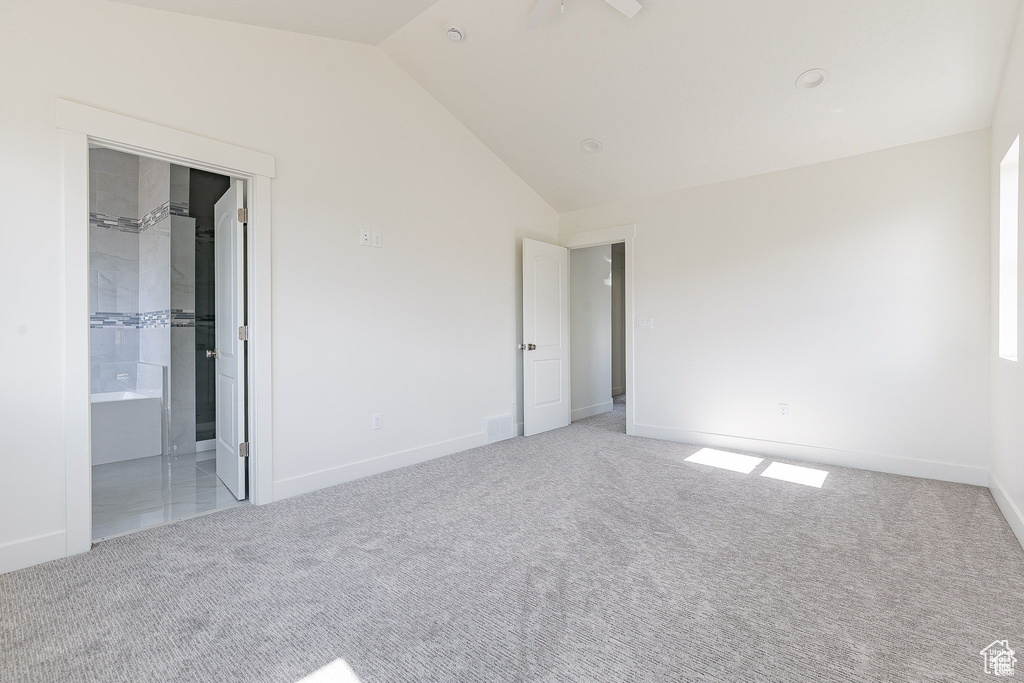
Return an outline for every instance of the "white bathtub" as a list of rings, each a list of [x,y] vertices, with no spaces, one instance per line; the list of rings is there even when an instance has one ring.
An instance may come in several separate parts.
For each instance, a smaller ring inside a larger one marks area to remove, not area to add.
[[[100,403],[114,401],[133,400],[137,399],[158,398],[160,397],[148,396],[130,391],[123,392],[112,392],[91,394],[91,403]]]
[[[96,465],[162,454],[163,441],[162,400],[161,395],[150,395],[129,391],[91,394],[92,450],[92,463]]]

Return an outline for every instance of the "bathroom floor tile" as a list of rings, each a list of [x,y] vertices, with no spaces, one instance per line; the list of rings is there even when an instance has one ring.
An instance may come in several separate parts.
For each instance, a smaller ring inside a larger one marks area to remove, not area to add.
[[[209,452],[166,456],[155,456],[93,466],[93,539],[98,540],[131,531],[248,503],[237,500],[216,476],[215,459],[211,459]]]

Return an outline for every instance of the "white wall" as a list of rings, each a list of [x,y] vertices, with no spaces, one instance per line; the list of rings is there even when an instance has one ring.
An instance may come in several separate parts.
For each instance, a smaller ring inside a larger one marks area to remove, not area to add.
[[[986,130],[900,147],[826,163],[563,214],[561,234],[635,222],[634,281],[635,317],[653,317],[653,328],[635,330],[635,422],[638,435],[982,484],[986,482],[990,456],[989,357],[989,136]],[[789,404],[789,417],[780,416],[778,403]]]
[[[612,269],[611,273],[612,283],[611,319],[612,335],[612,396],[618,396],[625,393],[625,266],[625,253],[624,244],[611,245]]]
[[[1024,544],[1024,368],[1021,361],[1011,361],[999,358],[996,345],[997,336],[998,256],[998,166],[1016,136],[1024,134],[1024,11],[1019,16],[991,131],[991,157],[989,167],[993,179],[992,206],[992,344],[989,355],[992,375],[993,444],[990,488],[1020,541]],[[1024,324],[1024,297],[1018,296],[1018,320]],[[1024,197],[1024,193],[1018,191],[1018,197]],[[1024,211],[1019,211],[1019,216],[1024,216]]]
[[[0,185],[5,215],[0,240],[0,291],[4,292],[0,352],[5,359],[0,380],[0,571],[20,557],[52,555],[64,528],[62,415],[63,353],[59,139],[54,124],[54,98],[61,97],[274,154],[278,164],[273,190],[274,495],[290,495],[402,463],[483,443],[484,417],[512,413],[517,381],[520,241],[523,236],[555,241],[558,215],[380,50],[373,47],[167,13],[98,0],[4,0],[0,11],[0,83]],[[384,249],[359,247],[357,230],[364,225],[384,232]],[[382,412],[384,429],[370,431],[372,413]],[[352,463],[396,453],[401,455],[347,468]],[[137,50],[140,36],[158,49]]]
[[[610,411],[612,406],[611,263],[611,245],[570,250],[570,331],[571,399],[572,419],[576,420]]]

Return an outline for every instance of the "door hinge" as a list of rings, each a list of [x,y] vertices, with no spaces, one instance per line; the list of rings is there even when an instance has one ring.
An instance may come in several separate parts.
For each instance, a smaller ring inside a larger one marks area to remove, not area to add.
[[[239,457],[244,458],[249,457],[249,442],[244,442],[239,444],[238,449],[238,453]]]
[[[247,326],[240,326],[238,329],[238,339],[241,341],[248,341],[248,330]]]
[[[238,221],[244,224],[248,222],[248,211],[247,207],[243,207],[238,209]]]

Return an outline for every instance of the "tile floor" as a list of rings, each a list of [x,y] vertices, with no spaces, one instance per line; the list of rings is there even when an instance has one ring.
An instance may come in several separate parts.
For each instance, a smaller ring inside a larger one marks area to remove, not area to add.
[[[248,504],[248,501],[238,501],[216,476],[214,450],[199,453],[183,454],[172,456],[155,456],[93,466],[93,540],[100,540],[139,529],[235,506]]]

